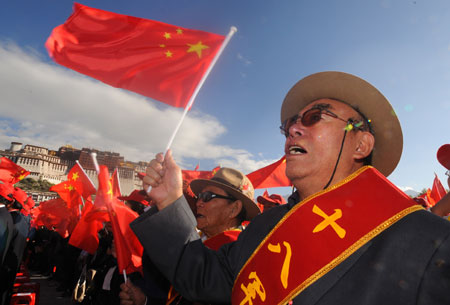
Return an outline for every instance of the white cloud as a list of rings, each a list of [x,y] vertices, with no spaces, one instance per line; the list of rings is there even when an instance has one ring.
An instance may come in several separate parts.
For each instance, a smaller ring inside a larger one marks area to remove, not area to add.
[[[163,151],[181,115],[181,110],[151,101],[141,96],[109,86],[59,66],[45,62],[37,52],[19,47],[12,43],[0,42],[0,103],[1,107],[0,120],[0,149],[5,149],[14,141],[56,149],[68,143],[77,148],[88,147],[118,152],[128,160],[150,160],[158,151]],[[176,158],[182,164],[186,158],[205,159],[216,160],[217,164],[234,167],[246,172],[250,172],[272,161],[254,161],[251,152],[214,143],[228,131],[215,117],[193,110],[187,116],[172,146]]]
[[[409,186],[403,186],[405,187],[399,186],[399,187],[403,192],[407,192],[405,191],[411,190],[415,191],[414,188],[413,188]]]

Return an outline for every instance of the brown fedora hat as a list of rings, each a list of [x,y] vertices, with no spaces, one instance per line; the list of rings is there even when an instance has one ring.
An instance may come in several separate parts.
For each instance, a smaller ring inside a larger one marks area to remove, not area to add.
[[[196,179],[191,182],[190,187],[196,196],[207,186],[212,185],[220,188],[227,192],[231,196],[242,201],[243,207],[246,211],[246,220],[250,220],[261,212],[253,200],[254,194],[254,189],[252,184],[248,178],[244,174],[237,170],[229,168],[220,168],[211,179]]]
[[[286,95],[281,108],[281,123],[296,114],[313,101],[324,98],[335,99],[344,102],[353,107],[356,108],[370,120],[375,139],[375,144],[372,156],[372,165],[387,177],[395,169],[400,159],[402,153],[403,141],[401,126],[397,116],[388,100],[373,86],[364,80],[356,76],[346,73],[334,71],[328,71],[312,74],[302,79],[295,84]]]

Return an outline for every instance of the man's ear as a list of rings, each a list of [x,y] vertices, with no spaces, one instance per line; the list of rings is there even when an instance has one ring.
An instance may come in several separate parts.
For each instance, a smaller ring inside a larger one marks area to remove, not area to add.
[[[236,218],[239,214],[241,211],[243,207],[243,204],[241,200],[235,200],[237,201],[233,202],[233,207],[229,216],[231,218]]]
[[[374,136],[369,132],[361,132],[355,149],[354,154],[353,156],[355,160],[361,160],[369,156],[372,151],[374,147],[375,141]]]

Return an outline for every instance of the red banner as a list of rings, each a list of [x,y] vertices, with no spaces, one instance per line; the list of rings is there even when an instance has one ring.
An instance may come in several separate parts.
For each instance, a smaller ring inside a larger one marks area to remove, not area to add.
[[[46,42],[46,47],[50,55],[57,63],[99,80],[114,87],[130,90],[176,107],[185,107],[198,84],[214,58],[225,38],[224,36],[202,31],[184,28],[156,21],[118,14],[85,6],[75,2],[73,13],[64,24],[55,28]]]

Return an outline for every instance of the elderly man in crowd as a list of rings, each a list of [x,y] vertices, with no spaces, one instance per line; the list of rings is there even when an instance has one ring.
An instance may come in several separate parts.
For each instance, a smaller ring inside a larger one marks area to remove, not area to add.
[[[211,179],[198,179],[194,180],[190,183],[190,187],[196,198],[196,212],[197,228],[200,232],[204,245],[210,249],[217,250],[224,244],[232,242],[236,240],[241,231],[241,225],[243,221],[249,221],[259,213],[259,209],[253,200],[254,194],[254,190],[252,184],[246,176],[237,170],[229,168],[220,168]],[[128,284],[128,287],[122,285],[121,304],[125,305],[130,304],[139,304],[138,300],[145,300],[141,292],[135,289],[132,285]],[[190,302],[185,299],[181,300],[181,296],[171,288],[168,295],[168,299],[166,304],[187,304]],[[141,296],[137,296],[140,292]]]
[[[248,304],[285,304],[291,301],[296,304],[450,304],[450,223],[426,211],[386,179],[398,164],[402,150],[402,134],[400,124],[389,102],[376,88],[358,77],[340,72],[320,72],[302,79],[288,92],[281,109],[282,132],[285,136],[286,173],[296,189],[286,205],[280,205],[254,218],[246,230],[241,233],[237,241],[223,246],[217,252],[208,250],[201,242],[195,230],[196,221],[182,196],[181,172],[169,150],[165,156],[159,154],[150,163],[144,183],[153,187],[150,194],[157,207],[140,216],[131,226],[153,260],[179,292],[191,299],[217,303]]]

